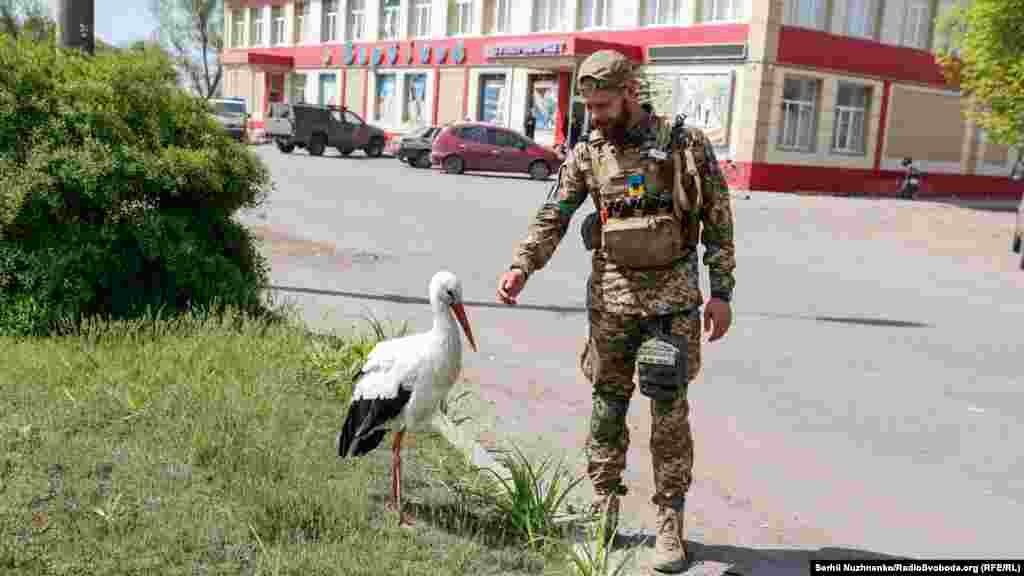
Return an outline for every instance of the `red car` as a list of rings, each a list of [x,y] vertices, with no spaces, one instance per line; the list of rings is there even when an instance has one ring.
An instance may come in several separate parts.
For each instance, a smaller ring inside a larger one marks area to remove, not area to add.
[[[460,123],[445,128],[433,141],[431,153],[431,165],[439,165],[448,173],[459,174],[465,171],[519,172],[528,174],[534,179],[545,180],[562,164],[555,152],[541,146],[512,130],[484,123]]]

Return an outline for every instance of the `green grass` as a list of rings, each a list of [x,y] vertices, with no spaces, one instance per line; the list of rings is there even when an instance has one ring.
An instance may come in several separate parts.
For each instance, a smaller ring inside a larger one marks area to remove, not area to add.
[[[468,498],[463,486],[479,486],[480,476],[436,433],[410,434],[403,446],[403,501],[416,520],[414,530],[402,529],[382,505],[390,489],[390,451],[385,446],[365,458],[342,462],[335,454],[334,438],[346,410],[354,368],[381,334],[361,338],[315,337],[295,322],[268,324],[240,318],[203,318],[195,315],[184,319],[89,324],[80,335],[33,339],[0,338],[0,573],[13,575],[240,574],[348,575],[417,574],[567,574],[570,570],[564,542],[536,550],[528,546],[488,500]]]

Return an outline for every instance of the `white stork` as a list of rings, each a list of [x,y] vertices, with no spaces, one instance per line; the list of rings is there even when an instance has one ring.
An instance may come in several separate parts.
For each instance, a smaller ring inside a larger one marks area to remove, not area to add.
[[[462,368],[462,342],[455,321],[459,322],[475,352],[476,346],[462,302],[461,283],[455,275],[447,271],[440,271],[432,277],[429,287],[429,298],[434,314],[432,330],[426,332],[380,342],[371,350],[357,377],[350,406],[341,431],[337,437],[338,456],[345,458],[363,455],[377,448],[388,430],[394,430],[392,481],[392,504],[397,507],[401,525],[408,523],[402,512],[400,495],[401,477],[400,447],[404,433],[425,428],[440,404],[457,380]]]

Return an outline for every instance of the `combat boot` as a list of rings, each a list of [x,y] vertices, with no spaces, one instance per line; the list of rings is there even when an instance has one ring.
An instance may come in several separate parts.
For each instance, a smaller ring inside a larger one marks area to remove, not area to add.
[[[599,521],[602,515],[607,512],[603,529],[604,539],[603,544],[607,545],[614,537],[616,533],[618,524],[620,507],[620,500],[618,494],[613,493],[604,495],[597,495],[591,505],[590,509],[590,513],[593,518],[595,523]]]
[[[663,506],[659,506],[657,516],[657,525],[654,570],[662,573],[675,574],[683,572],[689,564],[683,532],[684,520],[684,510],[682,506],[677,510]]]

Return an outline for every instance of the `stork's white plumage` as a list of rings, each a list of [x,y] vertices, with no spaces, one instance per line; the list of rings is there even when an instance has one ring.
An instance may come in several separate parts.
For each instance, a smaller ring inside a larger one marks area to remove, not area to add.
[[[380,342],[370,352],[357,377],[350,407],[341,431],[337,437],[338,455],[344,458],[364,455],[377,447],[388,430],[396,431],[393,445],[392,494],[394,504],[398,509],[401,524],[407,522],[402,514],[400,494],[401,478],[400,446],[404,432],[425,428],[461,373],[462,363],[462,343],[456,320],[461,326],[475,352],[476,346],[463,305],[461,283],[455,275],[447,271],[440,271],[432,277],[429,287],[429,298],[434,314],[432,329],[426,332]]]

